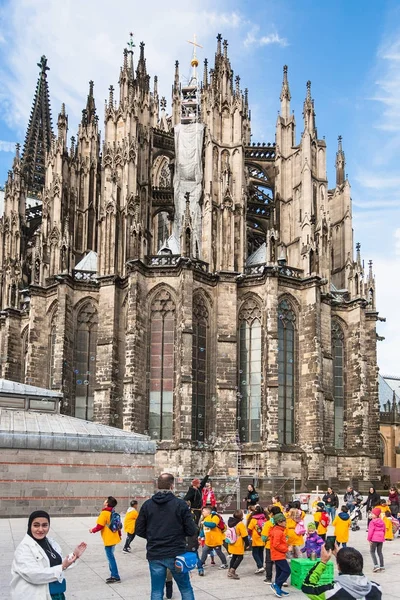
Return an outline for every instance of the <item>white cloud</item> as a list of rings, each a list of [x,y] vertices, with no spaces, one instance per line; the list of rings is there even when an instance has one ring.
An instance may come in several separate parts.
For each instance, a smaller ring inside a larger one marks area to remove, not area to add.
[[[266,35],[259,35],[259,26],[254,26],[249,30],[245,39],[243,43],[245,47],[250,47],[254,46],[257,47],[269,45],[276,44],[283,47],[288,45],[287,39],[282,37],[276,32],[272,32]]]
[[[0,152],[15,152],[15,147],[16,143],[14,142],[12,142],[0,140]]]
[[[38,74],[36,64],[43,53],[47,56],[50,69],[48,75],[54,122],[64,101],[69,118],[69,135],[74,135],[86,101],[89,80],[93,78],[95,85],[95,96],[101,123],[104,100],[108,95],[108,88],[111,84],[118,89],[119,70],[130,31],[135,33],[135,63],[139,50],[139,42],[146,42],[145,53],[148,71],[152,78],[157,74],[159,79],[159,93],[170,99],[175,59],[180,60],[180,73],[183,78],[190,73],[191,48],[187,42],[196,33],[199,42],[204,48],[198,52],[199,59],[213,58],[216,46],[215,35],[220,32],[233,44],[238,45],[244,34],[243,28],[248,27],[248,22],[236,11],[231,11],[229,0],[195,0],[187,5],[175,0],[168,3],[161,0],[154,0],[147,10],[141,0],[119,0],[117,10],[111,12],[108,0],[70,0],[66,2],[54,2],[50,0],[7,0],[0,9],[0,19],[8,24],[3,33],[7,40],[2,49],[0,76],[3,88],[0,92],[0,117],[22,137],[27,123]],[[21,23],[28,23],[28,27],[21,27]]]
[[[398,257],[400,257],[400,228],[397,228],[395,232],[395,252]]]

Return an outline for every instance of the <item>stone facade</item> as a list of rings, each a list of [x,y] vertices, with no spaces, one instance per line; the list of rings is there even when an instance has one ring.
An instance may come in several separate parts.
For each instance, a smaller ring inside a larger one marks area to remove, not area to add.
[[[158,439],[157,461],[159,468],[171,470],[185,478],[214,464],[218,477],[256,477],[261,487],[295,478],[304,486],[323,481],[374,480],[379,479],[379,410],[377,377],[375,284],[371,265],[365,273],[359,245],[354,257],[350,186],[340,137],[336,158],[336,184],[329,189],[326,171],[326,141],[318,137],[310,81],[307,85],[301,137],[297,142],[286,66],[284,70],[275,143],[250,143],[251,127],[248,94],[233,75],[226,42],[219,35],[213,69],[205,61],[202,85],[197,81],[197,58],[192,58],[193,76],[190,86],[181,88],[177,62],[172,93],[172,115],[167,115],[165,98],[159,99],[156,79],[151,90],[142,43],[135,71],[132,50],[125,50],[119,81],[119,98],[116,102],[112,85],[105,109],[104,139],[101,145],[92,81],[78,134],[67,148],[68,120],[63,106],[57,121],[57,133],[46,147],[43,186],[36,192],[25,166],[32,164],[32,145],[26,144],[21,157],[18,150],[5,187],[5,208],[0,223],[2,278],[0,333],[2,376],[63,391],[63,412],[135,431]],[[203,172],[200,200],[195,207],[176,196],[175,129],[190,121],[204,124],[202,154],[195,157]],[[47,76],[43,65],[36,96],[46,103]],[[81,264],[92,251],[97,258],[97,268],[85,270]],[[200,212],[201,241],[194,243],[194,222]],[[183,222],[173,223],[179,213]]]

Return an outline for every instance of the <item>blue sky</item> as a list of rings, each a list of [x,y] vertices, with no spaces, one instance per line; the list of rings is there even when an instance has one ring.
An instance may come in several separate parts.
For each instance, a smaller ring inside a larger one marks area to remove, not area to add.
[[[387,338],[378,345],[381,371],[400,374],[397,358],[397,345],[400,341],[400,323],[396,306],[400,293],[400,27],[400,3],[392,1],[299,0],[194,0],[187,2],[153,0],[146,9],[142,0],[119,0],[112,8],[107,0],[63,0],[0,0],[0,182],[4,181],[13,157],[11,149],[16,141],[23,141],[38,73],[37,62],[42,54],[46,54],[51,69],[48,74],[54,123],[63,101],[69,116],[70,135],[74,135],[86,97],[89,79],[94,79],[97,105],[101,116],[109,84],[117,86],[122,54],[130,30],[134,31],[136,44],[145,40],[148,72],[159,76],[159,91],[169,100],[175,60],[180,60],[182,78],[189,73],[190,48],[186,41],[195,33],[204,48],[199,53],[200,62],[207,56],[212,63],[215,50],[215,36],[220,32],[229,42],[229,54],[234,71],[241,76],[241,86],[249,88],[253,141],[274,141],[283,65],[288,64],[293,107],[297,121],[297,140],[302,130],[302,109],[307,79],[311,80],[319,138],[325,136],[328,147],[328,175],[330,186],[334,186],[334,163],[338,134],[342,135],[353,201],[355,240],[361,242],[363,259],[373,259],[377,282],[378,308],[388,323],[378,325],[378,332]]]

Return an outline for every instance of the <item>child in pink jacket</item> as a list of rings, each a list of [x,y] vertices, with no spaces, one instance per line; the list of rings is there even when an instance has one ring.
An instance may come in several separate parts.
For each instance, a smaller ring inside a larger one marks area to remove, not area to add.
[[[370,552],[374,565],[373,571],[378,572],[385,571],[382,551],[383,543],[385,539],[385,523],[380,517],[381,512],[379,508],[374,508],[370,514],[371,518],[368,529],[368,536],[367,538],[370,544]]]

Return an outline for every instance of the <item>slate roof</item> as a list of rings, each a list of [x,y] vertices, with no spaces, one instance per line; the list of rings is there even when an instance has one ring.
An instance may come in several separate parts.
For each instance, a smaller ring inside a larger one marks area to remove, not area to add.
[[[156,450],[156,444],[147,436],[126,431],[113,427],[61,414],[0,408],[0,448],[19,448],[53,450],[105,452],[127,453],[132,454],[137,453],[154,454]]]

